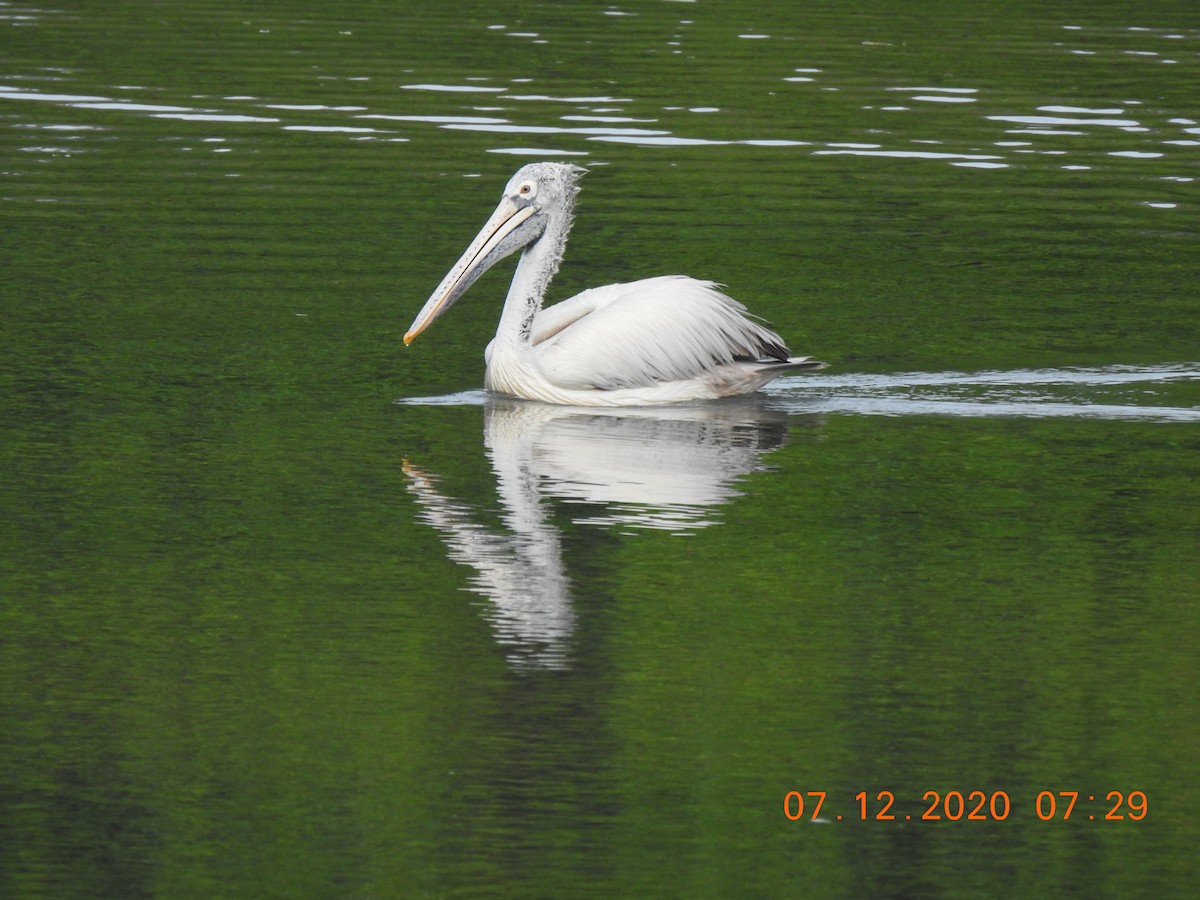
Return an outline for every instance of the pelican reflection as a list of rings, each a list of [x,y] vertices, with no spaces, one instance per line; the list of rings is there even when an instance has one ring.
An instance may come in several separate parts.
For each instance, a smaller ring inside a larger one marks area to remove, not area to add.
[[[566,667],[576,622],[572,582],[567,574],[559,526],[564,512],[573,524],[625,532],[650,529],[687,533],[718,523],[717,508],[738,497],[737,480],[764,467],[762,456],[786,443],[789,427],[802,420],[770,409],[759,397],[675,406],[619,409],[579,409],[491,397],[484,405],[484,447],[495,476],[503,529],[483,524],[483,504],[445,496],[434,473],[417,461],[404,461],[409,490],[421,506],[420,517],[440,533],[450,559],[471,568],[470,587],[489,601],[488,619],[514,666]]]

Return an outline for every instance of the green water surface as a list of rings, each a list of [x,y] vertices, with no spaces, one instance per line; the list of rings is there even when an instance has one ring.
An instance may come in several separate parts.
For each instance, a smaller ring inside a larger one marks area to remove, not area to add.
[[[0,6],[0,896],[19,897],[373,897],[1190,896],[1194,890],[1200,723],[1200,385],[1197,269],[1200,7],[1172,0],[1131,3],[480,3],[78,3]],[[400,336],[491,209],[511,171],[535,158],[587,165],[574,234],[551,300],[603,283],[677,272],[716,280],[827,369],[747,403],[613,418],[514,408],[481,397],[482,363],[510,270],[501,265],[409,349]],[[1009,815],[924,821],[926,791],[1008,795]],[[827,793],[820,816],[786,817],[788,791]],[[1037,816],[1042,791],[1057,798],[1055,816]]]

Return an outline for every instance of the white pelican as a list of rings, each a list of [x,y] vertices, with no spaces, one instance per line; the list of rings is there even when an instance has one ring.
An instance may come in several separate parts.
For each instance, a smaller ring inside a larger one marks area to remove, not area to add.
[[[664,276],[590,289],[543,310],[543,296],[560,263],[571,224],[581,167],[556,163],[532,163],[521,168],[507,184],[499,206],[420,311],[403,339],[407,346],[494,264],[523,247],[494,338],[485,351],[485,387],[496,393],[542,402],[579,406],[632,406],[717,398],[752,392],[782,374],[825,366],[807,357],[791,357],[780,336],[749,317],[744,306],[720,292],[714,283],[681,276]]]

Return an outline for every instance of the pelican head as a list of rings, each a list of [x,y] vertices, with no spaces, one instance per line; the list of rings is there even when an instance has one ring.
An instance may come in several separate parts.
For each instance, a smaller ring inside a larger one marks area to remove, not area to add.
[[[578,190],[577,181],[586,170],[573,165],[545,162],[528,164],[516,172],[505,188],[499,205],[467,249],[447,274],[416,317],[403,339],[405,345],[409,344],[460,297],[485,272],[499,261],[541,239],[552,222],[558,226],[548,230],[561,245],[565,240]],[[560,246],[555,248],[557,257],[562,257]]]

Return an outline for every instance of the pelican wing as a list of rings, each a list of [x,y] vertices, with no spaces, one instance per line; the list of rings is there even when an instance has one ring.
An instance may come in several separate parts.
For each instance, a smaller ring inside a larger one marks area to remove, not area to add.
[[[600,308],[606,307],[622,295],[623,291],[613,289],[623,289],[631,286],[622,284],[598,287],[586,290],[566,300],[549,307],[539,310],[534,319],[531,334],[531,343],[536,346],[554,337],[567,327]]]
[[[787,349],[778,335],[748,317],[744,306],[720,292],[713,283],[680,276],[666,276],[591,289],[539,313],[532,328],[538,366],[547,379],[560,388],[610,390],[694,379],[720,366],[739,360],[787,360]]]

